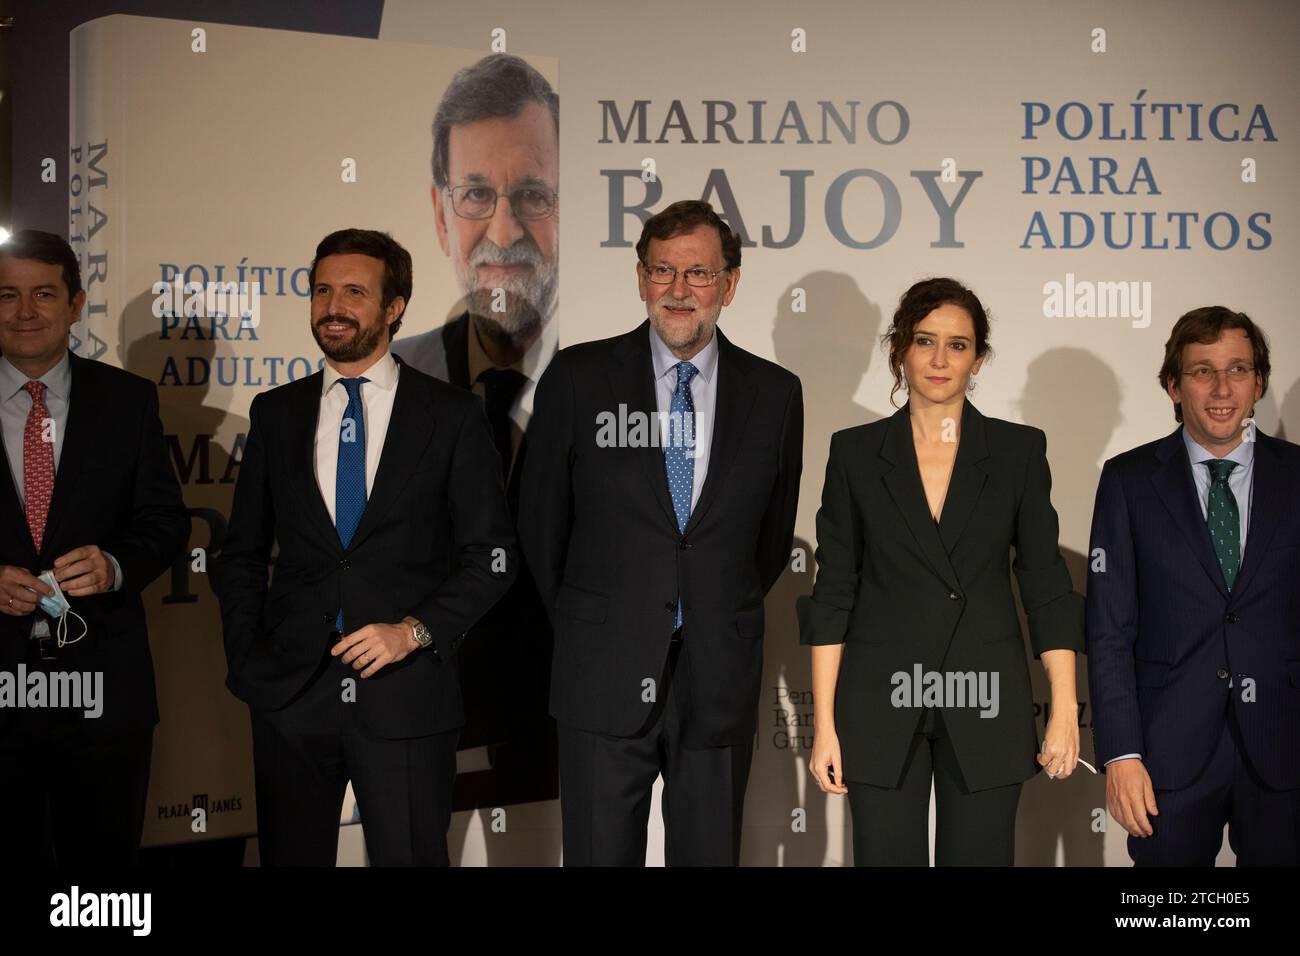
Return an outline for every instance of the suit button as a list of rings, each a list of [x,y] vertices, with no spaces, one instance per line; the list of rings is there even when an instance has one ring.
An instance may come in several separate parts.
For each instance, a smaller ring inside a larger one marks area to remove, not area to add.
[[[682,538],[679,543],[679,548],[682,550],[686,550],[689,546],[686,539]]]
[[[961,595],[954,591],[948,593],[949,599],[956,601],[961,599]]]
[[[340,561],[339,564],[340,569],[345,570],[350,569],[350,564],[349,560],[345,558]]]
[[[1234,624],[1238,622],[1238,617],[1233,613],[1227,614],[1225,619],[1227,624]]]
[[[335,616],[327,612],[321,614],[322,623],[330,623],[335,620]]]
[[[1219,668],[1217,671],[1217,677],[1220,679],[1227,679],[1229,676],[1229,672],[1223,668]]]

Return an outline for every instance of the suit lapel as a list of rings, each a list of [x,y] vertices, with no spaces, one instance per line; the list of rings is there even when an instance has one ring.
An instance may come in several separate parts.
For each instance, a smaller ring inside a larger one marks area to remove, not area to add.
[[[298,496],[303,502],[312,526],[326,540],[331,542],[336,549],[341,547],[335,526],[331,519],[316,478],[316,459],[315,438],[320,410],[323,373],[319,371],[305,379],[298,401],[292,406],[288,432],[294,443],[290,458],[293,463],[291,479],[298,485]]]
[[[398,378],[393,406],[374,482],[362,517],[348,550],[353,550],[370,534],[401,494],[411,477],[414,468],[431,440],[435,425],[435,410],[409,367],[393,356],[404,367]]]
[[[636,329],[624,336],[615,345],[614,350],[617,361],[609,366],[608,375],[612,394],[615,398],[615,408],[610,410],[617,414],[617,404],[626,403],[630,419],[632,412],[640,412],[647,416],[651,428],[658,428],[653,364],[648,336],[650,324],[648,318]],[[668,492],[663,450],[657,443],[629,450],[637,459],[642,472],[650,485],[652,493],[675,530],[677,526],[675,514]]]
[[[22,565],[29,568],[35,567],[38,558],[27,523],[23,503],[19,498],[8,463],[8,453],[0,434],[0,450],[4,451],[5,461],[0,464],[0,534],[4,534],[7,540],[19,542],[24,554]]]
[[[939,531],[948,555],[952,553],[970,519],[987,480],[987,475],[983,463],[988,457],[984,416],[967,400],[963,405],[963,411],[957,453],[940,517]]]
[[[470,391],[473,385],[469,378],[468,351],[468,338],[471,320],[467,310],[457,319],[444,325],[441,335],[447,369],[449,383]]]
[[[687,535],[696,527],[718,496],[744,436],[746,424],[756,396],[756,391],[735,346],[715,326],[715,334],[718,339],[718,354],[715,411],[716,421],[713,426],[707,472],[699,498],[692,512],[686,530]],[[661,484],[666,488],[666,474],[661,474]]]
[[[1222,572],[1217,563],[1206,523],[1200,511],[1181,428],[1161,441],[1156,450],[1157,465],[1150,477],[1158,498],[1189,547],[1192,553],[1219,592],[1226,597],[1227,593]]]
[[[1275,452],[1272,438],[1256,431],[1253,471],[1253,489],[1250,507],[1248,530],[1242,564],[1232,590],[1232,597],[1237,598],[1244,592],[1262,561],[1284,512],[1287,498],[1282,464]]]
[[[905,405],[890,418],[879,455],[893,466],[883,477],[883,483],[909,528],[922,554],[935,572],[954,591],[959,583],[940,534],[940,530],[931,517],[922,484],[911,431],[909,406]]]

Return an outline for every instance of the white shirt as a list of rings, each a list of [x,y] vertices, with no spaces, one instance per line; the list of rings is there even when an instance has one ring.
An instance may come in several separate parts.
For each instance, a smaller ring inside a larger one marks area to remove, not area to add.
[[[359,389],[365,435],[365,469],[366,495],[370,495],[381,456],[392,411],[400,369],[390,353],[386,350],[382,357],[359,375],[369,379]],[[314,445],[314,456],[316,480],[331,520],[336,521],[335,506],[339,441],[342,420],[348,403],[347,388],[340,383],[343,376],[327,362],[323,368],[323,384]]]
[[[715,415],[718,372],[718,349],[716,329],[708,344],[688,361],[699,370],[689,384],[695,411],[694,441],[695,449],[691,503],[692,512],[698,501],[708,468]],[[666,447],[668,426],[667,416],[671,409],[672,398],[677,384],[676,366],[680,361],[662,340],[651,323],[649,330],[652,357],[655,379],[657,409],[660,414],[661,447]]]

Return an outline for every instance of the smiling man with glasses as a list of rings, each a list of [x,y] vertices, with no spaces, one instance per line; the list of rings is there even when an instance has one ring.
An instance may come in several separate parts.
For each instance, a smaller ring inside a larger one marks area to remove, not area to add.
[[[539,386],[521,497],[519,536],[556,632],[550,711],[558,721],[564,865],[644,865],[652,788],[661,774],[667,865],[733,865],[739,862],[742,811],[753,746],[763,654],[764,598],[789,561],[802,460],[803,403],[800,382],[793,374],[732,344],[717,327],[719,314],[733,300],[740,278],[741,240],[706,202],[683,200],[648,218],[637,246],[636,279],[648,318],[629,333],[560,350]],[[609,416],[660,422],[661,434],[631,432],[610,446],[596,424]]]
[[[1128,851],[1137,865],[1214,865],[1225,827],[1239,865],[1298,865],[1300,852],[1300,601],[1295,587],[1300,576],[1300,447],[1260,432],[1253,419],[1256,404],[1266,392],[1270,369],[1268,345],[1262,332],[1248,316],[1219,306],[1195,309],[1180,318],[1170,335],[1159,379],[1182,426],[1169,436],[1106,461],[1097,494],[1091,537],[1086,630],[1096,755],[1107,768],[1109,811],[1129,834]]]

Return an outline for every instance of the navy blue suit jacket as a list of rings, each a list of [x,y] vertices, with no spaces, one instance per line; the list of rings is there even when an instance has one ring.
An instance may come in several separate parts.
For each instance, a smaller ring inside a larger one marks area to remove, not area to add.
[[[1127,753],[1140,753],[1156,789],[1180,789],[1193,781],[1210,758],[1230,709],[1235,713],[1248,761],[1265,784],[1277,789],[1300,788],[1300,506],[1300,446],[1256,432],[1253,497],[1242,564],[1231,594],[1226,588],[1199,505],[1181,430],[1105,462],[1097,494],[1091,533],[1086,633],[1095,753],[1102,762]]]

